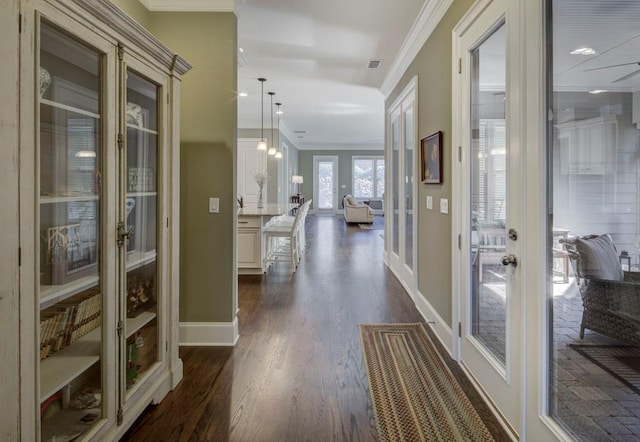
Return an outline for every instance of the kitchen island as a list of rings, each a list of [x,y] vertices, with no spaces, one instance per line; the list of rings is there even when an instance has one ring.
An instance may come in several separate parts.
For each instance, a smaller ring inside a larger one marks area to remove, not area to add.
[[[263,260],[265,252],[265,245],[263,233],[264,229],[269,226],[274,218],[290,213],[292,209],[298,207],[298,204],[285,203],[286,204],[265,204],[263,208],[259,209],[256,205],[249,205],[238,209],[237,234],[237,258],[238,274],[262,274],[265,270]]]

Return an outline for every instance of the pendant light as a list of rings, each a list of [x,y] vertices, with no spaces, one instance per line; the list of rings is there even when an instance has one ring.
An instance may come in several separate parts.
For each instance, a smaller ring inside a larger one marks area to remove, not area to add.
[[[280,111],[280,107],[283,103],[276,103],[277,109],[277,113],[276,111],[277,117],[277,124],[278,142],[277,147],[278,145],[277,151],[275,154],[275,158],[277,159],[281,159],[283,155],[279,148],[280,146],[280,116],[282,112]]]
[[[257,78],[259,79],[257,80],[261,82],[261,140],[257,145],[257,150],[263,151],[267,150],[267,144],[264,140],[264,134],[263,113],[263,109],[264,87],[264,82],[267,81],[266,78]]]
[[[273,92],[267,92],[270,96],[271,102],[270,111],[271,109],[271,146],[268,150],[268,155],[272,156],[276,155],[277,149],[274,144],[275,138],[274,140],[273,121],[273,96],[276,94]]]

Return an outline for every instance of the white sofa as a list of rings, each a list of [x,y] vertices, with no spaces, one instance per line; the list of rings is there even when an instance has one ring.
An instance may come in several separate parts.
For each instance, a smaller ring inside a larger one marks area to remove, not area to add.
[[[365,204],[356,200],[352,195],[348,194],[343,196],[344,216],[347,223],[373,223],[374,219],[374,212],[372,208]]]

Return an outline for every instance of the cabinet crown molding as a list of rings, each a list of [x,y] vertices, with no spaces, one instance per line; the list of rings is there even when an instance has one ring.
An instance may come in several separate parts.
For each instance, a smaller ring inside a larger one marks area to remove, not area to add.
[[[150,11],[166,11],[199,12],[234,12],[235,6],[235,0],[138,0]]]
[[[130,42],[135,42],[136,45],[142,46],[148,50],[153,59],[162,65],[169,71],[178,75],[183,75],[193,67],[186,59],[172,51],[168,47],[142,26],[130,17],[108,0],[72,0],[70,1],[83,11],[105,23],[109,24],[108,33],[114,32],[125,37]]]

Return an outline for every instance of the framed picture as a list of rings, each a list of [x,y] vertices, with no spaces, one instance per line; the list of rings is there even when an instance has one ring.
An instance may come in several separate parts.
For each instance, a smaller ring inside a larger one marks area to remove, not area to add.
[[[443,182],[443,171],[442,132],[440,131],[426,137],[421,140],[421,179],[424,184],[439,184]]]

